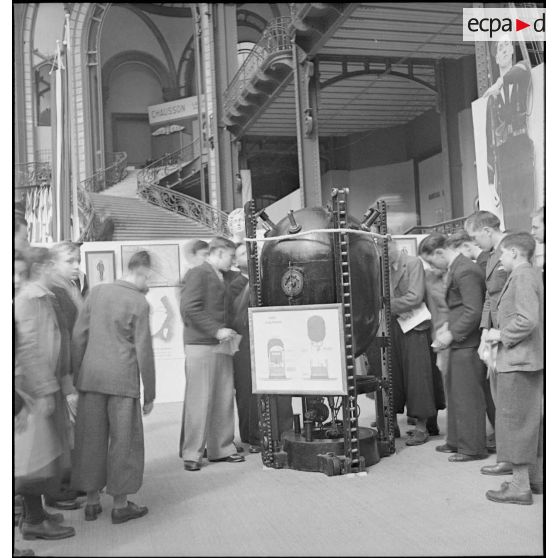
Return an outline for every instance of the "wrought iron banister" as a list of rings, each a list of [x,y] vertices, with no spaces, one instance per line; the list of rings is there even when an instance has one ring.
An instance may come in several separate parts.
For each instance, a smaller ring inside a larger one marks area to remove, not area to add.
[[[224,98],[224,108],[225,112],[231,110],[234,103],[249,82],[271,56],[275,56],[281,53],[287,54],[291,52],[292,46],[289,30],[292,20],[291,16],[285,16],[271,20],[259,40],[248,55],[223,94]]]
[[[94,193],[102,191],[120,182],[126,175],[127,154],[123,152],[105,153],[105,163],[108,162],[108,166],[79,183],[77,188],[80,242],[96,240],[96,233],[100,230],[101,220],[96,212],[89,193]]]
[[[179,149],[172,153],[166,155],[150,164],[139,171],[137,177],[138,187],[143,184],[155,184],[161,179],[182,167],[182,166],[191,162],[200,155],[199,144],[199,140],[197,139],[191,143]]]
[[[125,178],[126,174],[127,158],[127,153],[123,152],[105,153],[105,168],[98,171],[81,182],[82,186],[89,192],[98,193],[116,184]]]
[[[138,185],[138,192],[139,196],[148,202],[183,216],[187,217],[205,225],[219,235],[229,237],[230,235],[227,223],[228,217],[227,213],[216,208],[197,199],[154,183],[144,182]]]
[[[467,218],[468,217],[460,217],[433,225],[415,225],[403,233],[406,234],[429,234],[433,232],[440,232],[446,234],[452,234],[458,230],[464,228],[464,224]]]
[[[29,162],[31,163],[17,164],[15,170],[15,189],[25,188],[29,188],[50,185],[52,178],[52,167],[50,163],[46,162]]]

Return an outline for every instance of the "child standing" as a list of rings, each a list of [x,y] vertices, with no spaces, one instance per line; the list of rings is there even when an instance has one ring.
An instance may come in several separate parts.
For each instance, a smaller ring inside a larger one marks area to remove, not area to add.
[[[496,404],[496,431],[498,462],[511,462],[513,473],[512,481],[503,483],[500,490],[490,490],[485,494],[489,500],[500,503],[510,503],[528,505],[533,502],[529,476],[529,465],[535,463],[537,454],[537,442],[539,435],[544,380],[543,373],[543,289],[541,273],[530,264],[536,247],[531,234],[521,232],[508,235],[501,242],[502,253],[500,260],[505,270],[511,272],[497,302],[497,329],[490,329],[485,340],[490,343],[498,343],[496,366],[497,395]]]

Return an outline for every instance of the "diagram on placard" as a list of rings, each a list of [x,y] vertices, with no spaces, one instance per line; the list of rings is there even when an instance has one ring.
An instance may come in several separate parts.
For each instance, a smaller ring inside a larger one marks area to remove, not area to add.
[[[311,342],[310,351],[310,379],[328,379],[328,359],[323,350],[323,343],[326,336],[326,325],[324,320],[321,316],[313,315],[307,319],[307,328],[308,336]]]
[[[268,352],[269,374],[269,379],[286,379],[284,354],[285,350],[283,340],[276,338],[268,340]]]

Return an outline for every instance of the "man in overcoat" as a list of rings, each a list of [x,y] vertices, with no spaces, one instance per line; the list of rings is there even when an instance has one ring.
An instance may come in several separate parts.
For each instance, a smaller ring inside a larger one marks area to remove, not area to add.
[[[397,319],[393,319],[393,347],[392,356],[395,412],[402,413],[406,405],[408,416],[417,420],[415,429],[406,441],[407,445],[413,446],[425,443],[428,439],[427,420],[437,415],[437,410],[445,407],[443,388],[441,381],[435,382],[435,373],[430,346],[431,342],[429,330],[432,322],[428,318],[412,329],[404,333]],[[426,295],[425,284],[425,273],[423,265],[419,258],[400,251],[394,241],[390,240],[388,244],[388,252],[390,264],[391,311],[395,318],[416,309],[424,303]],[[434,419],[433,428],[438,429]]]
[[[140,396],[140,376],[144,390],[143,414],[147,415],[152,411],[155,394],[155,370],[149,319],[149,305],[144,295],[151,270],[151,259],[147,252],[139,251],[130,258],[126,275],[112,284],[102,284],[92,289],[74,327],[72,342],[72,361],[76,375],[75,382],[79,395],[75,432],[75,460],[73,470],[73,487],[87,492],[85,520],[95,520],[102,511],[98,492],[106,485],[107,493],[113,496],[114,506],[111,515],[112,523],[117,524],[144,516],[149,510],[128,500],[126,495],[136,493],[142,485],[144,466],[144,443]]]

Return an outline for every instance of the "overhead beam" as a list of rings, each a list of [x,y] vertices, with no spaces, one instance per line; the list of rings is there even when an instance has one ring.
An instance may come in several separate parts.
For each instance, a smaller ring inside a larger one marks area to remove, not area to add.
[[[312,57],[320,50],[335,33],[340,26],[347,20],[359,5],[359,3],[339,3],[323,4],[323,8],[319,10],[311,3],[306,3],[293,18],[292,24],[295,35],[295,43],[302,48],[306,57]]]

